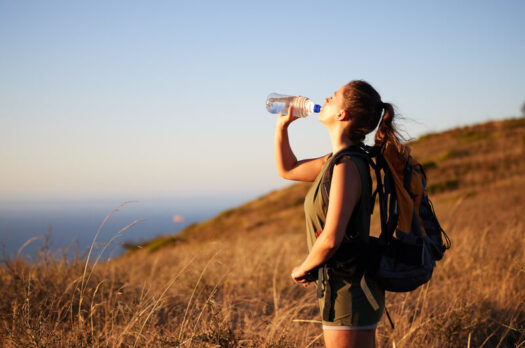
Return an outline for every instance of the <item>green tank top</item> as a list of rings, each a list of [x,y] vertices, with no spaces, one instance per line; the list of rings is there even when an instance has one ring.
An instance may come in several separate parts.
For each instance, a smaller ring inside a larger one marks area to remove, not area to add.
[[[362,158],[355,156],[344,156],[350,158],[356,165],[359,171],[361,182],[361,197],[355,207],[346,229],[345,235],[342,242],[335,255],[329,260],[328,265],[336,272],[343,276],[352,278],[361,277],[364,271],[364,266],[361,261],[361,257],[360,253],[367,242],[369,237],[371,207],[370,203],[372,192],[372,187],[369,166]],[[321,180],[333,155],[332,153],[324,163],[321,170],[306,195],[304,204],[306,224],[306,228],[308,251],[310,251],[318,235],[324,228],[326,220],[326,208],[327,204],[323,204],[323,196],[321,193]]]

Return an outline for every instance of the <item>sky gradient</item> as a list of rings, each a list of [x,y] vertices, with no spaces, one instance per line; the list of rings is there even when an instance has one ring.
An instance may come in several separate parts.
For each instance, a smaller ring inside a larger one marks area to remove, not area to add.
[[[492,119],[518,116],[525,97],[525,2],[521,1],[286,1],[12,1],[0,0],[0,197],[9,200],[34,200],[60,197],[71,199],[102,197],[131,200],[143,197],[245,195],[247,199],[290,184],[277,176],[273,156],[274,115],[268,114],[263,104],[270,92],[305,95],[320,103],[344,83],[354,79],[365,79],[378,89],[384,102],[392,102],[406,119],[401,126],[412,136]],[[296,121],[290,128],[291,144],[298,158],[321,156],[331,151],[328,133],[314,116]]]

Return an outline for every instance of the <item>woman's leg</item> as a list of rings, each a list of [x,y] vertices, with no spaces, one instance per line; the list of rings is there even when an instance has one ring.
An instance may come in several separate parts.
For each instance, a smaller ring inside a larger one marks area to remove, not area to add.
[[[375,329],[369,330],[344,330],[331,329],[323,331],[324,335],[324,339],[326,348],[375,348]]]

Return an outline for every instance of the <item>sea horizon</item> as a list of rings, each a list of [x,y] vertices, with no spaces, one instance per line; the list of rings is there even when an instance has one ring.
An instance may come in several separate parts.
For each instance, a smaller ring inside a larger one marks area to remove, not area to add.
[[[38,252],[47,249],[55,257],[66,257],[70,260],[76,256],[84,259],[96,237],[91,259],[100,255],[101,260],[119,257],[125,252],[124,244],[137,245],[159,236],[179,234],[188,225],[204,221],[227,209],[235,207],[257,197],[254,193],[231,195],[197,195],[193,197],[142,197],[136,200],[125,200],[105,197],[43,198],[0,199],[0,245],[4,258],[14,259],[18,255],[31,262],[36,260]]]

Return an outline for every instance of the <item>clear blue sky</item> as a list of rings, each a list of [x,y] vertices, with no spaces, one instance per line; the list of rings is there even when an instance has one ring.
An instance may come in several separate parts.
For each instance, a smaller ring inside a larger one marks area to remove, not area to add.
[[[143,196],[260,194],[290,184],[277,176],[273,156],[273,134],[275,118],[264,109],[265,97],[271,92],[306,95],[318,102],[351,79],[366,79],[407,118],[403,126],[411,136],[492,119],[517,116],[525,99],[525,1],[126,1],[0,1],[0,196],[7,199],[39,199],[49,197],[117,197],[131,200]],[[295,121],[289,132],[298,158],[324,155],[331,151],[327,131],[314,117]]]

